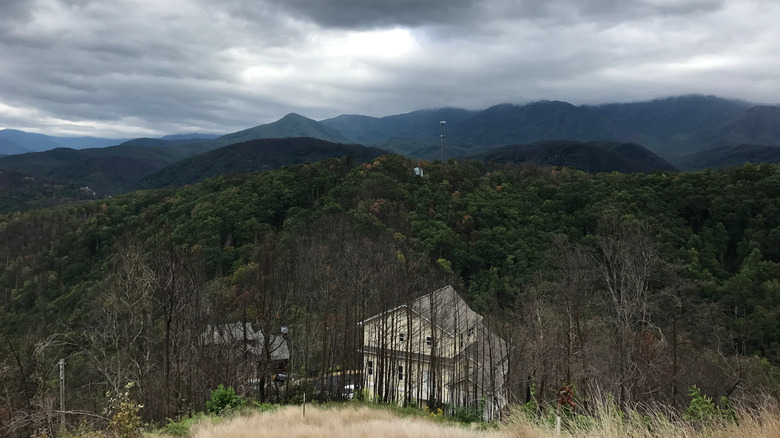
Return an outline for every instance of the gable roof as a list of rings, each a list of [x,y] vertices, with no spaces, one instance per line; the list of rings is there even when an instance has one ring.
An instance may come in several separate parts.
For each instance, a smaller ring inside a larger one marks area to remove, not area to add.
[[[240,342],[244,340],[244,325],[240,322],[231,323],[216,325],[207,325],[206,330],[203,335],[205,344],[231,344],[236,342]],[[246,329],[246,340],[250,342],[263,342],[264,338],[261,331],[255,332],[252,327],[252,323],[247,323],[245,327]]]
[[[420,296],[409,304],[402,304],[365,319],[361,324],[366,323],[381,316],[385,316],[399,309],[405,309],[430,322],[451,336],[459,332],[465,331],[470,327],[475,327],[484,317],[473,311],[459,295],[452,286],[448,285],[430,293]]]
[[[469,327],[473,327],[484,318],[472,310],[454,289],[449,285],[430,293],[422,296],[412,302],[411,307],[412,311],[429,320],[442,329],[451,334],[466,331]]]

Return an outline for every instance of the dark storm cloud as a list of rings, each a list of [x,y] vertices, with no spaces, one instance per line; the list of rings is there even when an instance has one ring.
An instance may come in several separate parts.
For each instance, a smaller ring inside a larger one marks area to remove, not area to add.
[[[566,100],[576,104],[645,99],[685,93],[715,94],[765,102],[780,102],[780,56],[777,51],[779,3],[772,0],[560,0],[538,1],[492,0],[341,0],[231,0],[102,1],[82,0],[0,0],[0,111],[0,126],[52,133],[129,136],[198,131],[230,131],[273,121],[291,110],[316,119],[347,113],[381,115],[448,105],[479,109],[496,103],[548,99]]]
[[[479,2],[471,0],[388,0],[384,1],[356,0],[319,1],[315,0],[274,0],[273,3],[288,10],[296,16],[313,21],[322,26],[331,27],[361,29],[374,27],[393,26],[410,26],[414,27],[431,23],[459,21],[463,20],[469,11],[477,10]]]
[[[549,0],[545,1],[529,0],[522,1],[502,0],[496,1],[474,0],[387,0],[383,1],[369,0],[340,0],[332,1],[310,0],[274,0],[275,4],[302,18],[310,20],[322,26],[352,29],[361,29],[386,26],[397,26],[454,25],[465,31],[490,26],[495,19],[550,20],[565,22],[575,18],[607,23],[621,20],[655,16],[686,15],[717,10],[723,6],[725,0],[692,0],[688,1],[658,0],[629,1],[623,0]]]

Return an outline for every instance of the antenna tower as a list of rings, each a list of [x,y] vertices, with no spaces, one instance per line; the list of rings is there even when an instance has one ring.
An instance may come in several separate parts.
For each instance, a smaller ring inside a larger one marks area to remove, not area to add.
[[[444,162],[444,144],[446,136],[445,131],[446,125],[446,121],[442,120],[441,122],[440,120],[441,130],[440,140],[441,146],[441,163],[443,166]]]

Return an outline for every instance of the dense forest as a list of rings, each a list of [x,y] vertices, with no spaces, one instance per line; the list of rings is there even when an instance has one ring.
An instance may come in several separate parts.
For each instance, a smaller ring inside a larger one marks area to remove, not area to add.
[[[260,382],[249,382],[238,371],[242,358],[204,348],[204,333],[216,324],[247,322],[269,334],[288,328],[292,346],[291,372],[302,382],[361,368],[357,323],[365,317],[450,283],[509,345],[509,393],[514,403],[552,403],[562,383],[571,384],[584,410],[595,393],[611,393],[624,407],[657,402],[682,407],[688,387],[695,384],[706,394],[744,400],[760,395],[780,397],[780,164],[749,165],[715,171],[588,174],[568,168],[458,161],[427,162],[387,154],[361,166],[344,157],[257,173],[220,176],[186,187],[140,191],[108,199],[0,216],[0,436],[45,428],[56,421],[59,397],[58,360],[66,359],[67,421],[74,423],[101,413],[111,397],[123,391],[128,381],[147,421],[161,421],[202,409],[210,391],[222,383],[262,401],[280,397],[268,370],[258,370]],[[295,402],[297,388],[287,387],[283,397]],[[323,387],[317,398],[340,398]],[[424,168],[424,176],[415,175],[413,167]]]

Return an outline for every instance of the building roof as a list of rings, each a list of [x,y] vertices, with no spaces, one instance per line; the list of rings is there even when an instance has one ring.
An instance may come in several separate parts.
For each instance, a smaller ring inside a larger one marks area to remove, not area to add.
[[[410,308],[416,313],[432,322],[444,330],[451,334],[466,331],[469,327],[473,327],[484,318],[472,310],[454,289],[449,285],[430,293],[422,296],[413,301]]]
[[[205,345],[231,345],[242,343],[245,338],[249,346],[249,352],[260,357],[265,357],[259,353],[267,348],[270,353],[270,360],[282,360],[290,358],[289,348],[284,336],[281,334],[272,335],[267,343],[262,330],[254,330],[251,323],[246,323],[246,339],[244,332],[244,325],[240,322],[215,325],[208,325],[205,332],[202,334]]]
[[[450,285],[419,297],[408,304],[402,304],[365,319],[360,323],[365,323],[382,316],[387,315],[399,309],[407,309],[437,326],[441,330],[452,336],[459,332],[465,331],[470,327],[474,327],[481,321],[483,317],[471,309],[459,295],[452,286]]]

